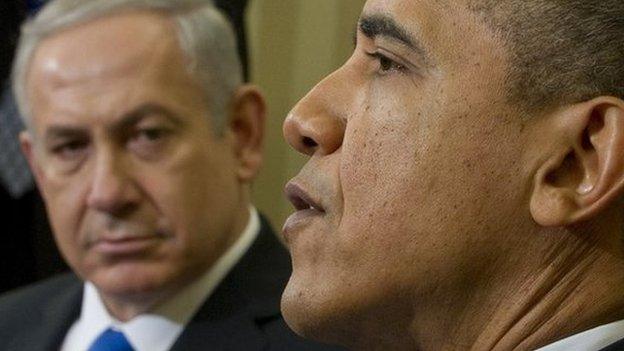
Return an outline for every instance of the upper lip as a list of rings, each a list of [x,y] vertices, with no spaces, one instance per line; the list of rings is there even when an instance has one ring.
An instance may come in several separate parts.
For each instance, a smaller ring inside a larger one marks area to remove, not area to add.
[[[325,210],[319,201],[315,200],[310,194],[301,187],[295,183],[291,181],[286,185],[284,190],[287,198],[292,203],[294,207],[297,211],[302,210],[311,209],[316,210],[321,212],[325,212]]]

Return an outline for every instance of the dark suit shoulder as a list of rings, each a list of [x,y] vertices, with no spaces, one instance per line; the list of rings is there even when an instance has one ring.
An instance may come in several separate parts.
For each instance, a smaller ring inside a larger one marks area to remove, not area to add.
[[[22,339],[26,340],[28,335],[34,335],[64,327],[72,322],[79,312],[82,287],[81,281],[74,274],[63,274],[5,294],[0,297],[0,350],[13,349],[7,345],[16,344],[15,340]]]
[[[74,274],[63,274],[4,294],[0,296],[0,323],[9,316],[6,314],[15,311],[19,314],[25,310],[30,310],[44,307],[50,299],[57,295],[66,293],[68,288],[77,287],[81,287],[81,282]]]

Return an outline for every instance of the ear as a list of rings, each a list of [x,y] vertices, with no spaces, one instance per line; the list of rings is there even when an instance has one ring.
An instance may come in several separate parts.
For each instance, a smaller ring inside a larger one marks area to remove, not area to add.
[[[21,150],[29,164],[31,170],[34,176],[37,185],[43,196],[42,180],[43,182],[43,174],[42,170],[35,153],[35,146],[32,135],[29,131],[24,131],[20,133],[19,138]]]
[[[244,85],[237,89],[232,100],[230,118],[228,124],[228,129],[234,140],[234,148],[235,156],[238,162],[237,170],[237,174],[240,180],[246,183],[251,182],[255,177],[261,168],[263,157],[264,129],[266,117],[266,104],[263,96],[256,87],[249,85]]]
[[[600,97],[587,102],[574,105],[552,116],[554,123],[548,124],[555,130],[552,134],[556,140],[552,140],[550,157],[543,162],[534,179],[535,184],[530,203],[531,214],[538,223],[544,226],[561,226],[573,224],[590,219],[605,210],[621,196],[624,188],[624,100],[608,97]]]

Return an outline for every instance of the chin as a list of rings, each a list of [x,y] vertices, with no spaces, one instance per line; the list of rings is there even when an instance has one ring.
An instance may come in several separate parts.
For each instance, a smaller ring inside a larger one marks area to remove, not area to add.
[[[172,285],[176,285],[177,275],[167,269],[138,264],[128,264],[100,269],[87,276],[87,279],[91,281],[98,289],[98,290],[107,294],[121,297],[136,298],[147,297],[153,295],[159,295],[163,292],[170,290]]]
[[[350,330],[349,315],[345,310],[344,299],[337,299],[335,294],[323,284],[315,283],[312,288],[297,284],[291,279],[282,295],[281,306],[282,313],[286,322],[293,331],[304,338],[330,344],[349,346],[352,341],[353,334],[345,331]]]
[[[294,332],[303,337],[325,343],[339,345],[355,350],[412,350],[417,348],[412,339],[409,330],[413,315],[405,297],[367,282],[360,282],[344,278],[336,279],[301,279],[301,277],[293,274],[282,296],[281,309],[285,321]]]

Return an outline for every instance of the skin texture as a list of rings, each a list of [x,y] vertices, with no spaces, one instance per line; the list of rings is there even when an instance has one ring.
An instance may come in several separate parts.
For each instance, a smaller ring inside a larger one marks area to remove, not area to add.
[[[30,162],[43,196],[58,246],[72,269],[84,279],[94,283],[112,314],[122,320],[128,320],[174,294],[183,286],[203,274],[238,236],[248,220],[248,185],[260,167],[264,103],[261,96],[252,87],[241,87],[232,98],[228,124],[221,137],[211,128],[209,110],[199,87],[186,70],[186,59],[178,45],[173,24],[163,15],[143,12],[131,12],[102,18],[68,29],[44,40],[34,55],[28,75],[28,93],[33,115],[33,128],[21,136],[23,149]]]
[[[538,116],[528,116],[506,100],[506,68],[509,62],[504,42],[459,1],[391,0],[369,0],[363,9],[354,54],[341,68],[327,77],[296,105],[283,124],[284,136],[293,148],[309,156],[308,162],[286,188],[286,193],[299,209],[284,225],[284,234],[293,258],[293,274],[282,298],[282,309],[289,326],[306,337],[342,344],[354,349],[485,350],[531,349],[600,324],[622,318],[623,300],[616,292],[624,287],[620,213],[616,209],[623,185],[622,161],[609,156],[623,151],[623,101],[607,97],[546,111]],[[419,43],[417,51],[387,35],[371,35],[370,18],[390,18]],[[298,207],[303,197],[313,209]]]

